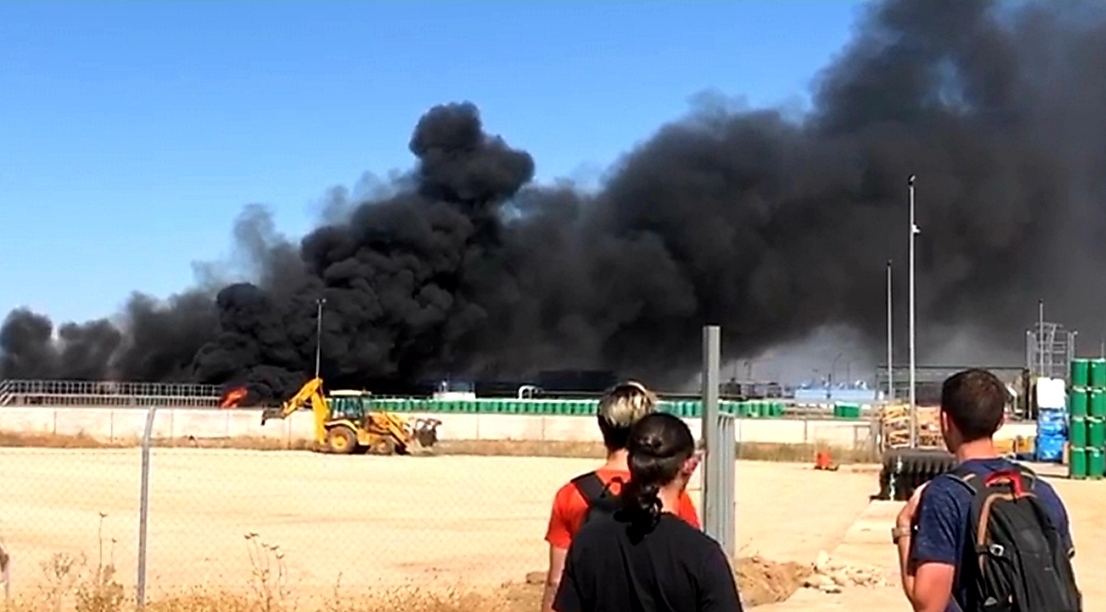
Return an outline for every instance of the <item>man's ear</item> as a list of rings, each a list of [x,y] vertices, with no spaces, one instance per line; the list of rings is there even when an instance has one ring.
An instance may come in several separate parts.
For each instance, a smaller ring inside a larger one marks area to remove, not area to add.
[[[701,462],[702,451],[696,451],[692,456],[687,459],[682,466],[681,471],[689,476],[693,474]]]

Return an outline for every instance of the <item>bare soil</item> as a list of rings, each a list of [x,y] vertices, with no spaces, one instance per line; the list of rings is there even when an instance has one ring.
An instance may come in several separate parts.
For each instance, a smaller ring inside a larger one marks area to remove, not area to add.
[[[223,589],[245,588],[260,566],[295,593],[331,593],[338,582],[345,588],[418,584],[424,587],[496,588],[505,583],[523,583],[526,572],[544,570],[547,552],[542,539],[553,494],[568,478],[595,466],[595,459],[493,456],[333,456],[307,452],[272,452],[158,447],[152,451],[148,573],[151,594],[165,594],[194,585]],[[5,466],[0,504],[0,537],[11,555],[13,592],[29,589],[45,580],[42,568],[57,552],[97,564],[102,559],[122,569],[118,580],[131,586],[136,562],[141,462],[139,449],[66,449],[0,448],[0,461]],[[872,475],[844,469],[834,473],[812,471],[809,465],[740,461],[737,474],[739,556],[756,556],[774,561],[812,563],[819,551],[831,547],[866,504],[875,487]],[[692,487],[693,500],[700,504],[698,484]]]

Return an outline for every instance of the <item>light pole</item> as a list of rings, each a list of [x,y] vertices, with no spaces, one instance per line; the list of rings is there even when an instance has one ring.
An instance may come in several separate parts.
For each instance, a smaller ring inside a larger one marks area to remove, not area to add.
[[[915,237],[920,231],[915,222],[915,174],[908,176],[910,230],[909,255],[909,393],[910,417],[910,442],[911,448],[917,448],[917,441],[916,373],[915,302]]]
[[[315,362],[315,378],[320,378],[321,351],[322,321],[323,310],[323,306],[326,302],[325,298],[319,298],[316,300],[317,308],[317,324]]]
[[[831,363],[830,376],[829,381],[832,386],[836,373],[836,365],[844,353],[840,351]]]
[[[893,366],[893,333],[892,316],[893,312],[892,307],[892,262],[889,258],[887,262],[886,270],[887,284],[886,282],[887,296],[887,399],[890,403],[894,401]]]

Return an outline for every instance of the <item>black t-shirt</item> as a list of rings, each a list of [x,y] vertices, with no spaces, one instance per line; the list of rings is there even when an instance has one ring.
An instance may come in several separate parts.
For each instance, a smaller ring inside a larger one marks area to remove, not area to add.
[[[567,554],[564,571],[553,607],[558,612],[741,612],[742,608],[731,566],[719,544],[709,536],[672,514],[664,513],[653,530],[640,536],[620,513],[613,516],[602,516],[586,524],[574,537]]]

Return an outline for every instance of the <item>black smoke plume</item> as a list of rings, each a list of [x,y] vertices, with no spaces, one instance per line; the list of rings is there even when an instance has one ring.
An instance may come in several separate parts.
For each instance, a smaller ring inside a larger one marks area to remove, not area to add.
[[[323,297],[321,368],[329,384],[364,386],[433,376],[512,377],[553,368],[608,368],[661,384],[682,379],[699,366],[701,324],[721,324],[727,357],[750,356],[828,325],[848,325],[866,335],[877,355],[883,339],[885,261],[895,260],[899,312],[906,314],[907,175],[917,175],[919,357],[962,330],[1001,350],[1019,350],[1039,297],[1048,300],[1051,317],[1092,334],[1101,334],[1106,285],[1098,274],[1106,254],[1106,28],[1101,5],[1054,3],[1004,5],[968,0],[907,0],[874,5],[850,45],[818,76],[812,110],[796,121],[774,110],[731,112],[722,104],[705,106],[660,130],[618,163],[598,193],[530,184],[536,165],[528,154],[485,132],[475,105],[435,106],[419,121],[409,144],[418,164],[382,195],[348,208],[346,217],[310,232],[297,247],[264,237],[264,216],[252,210],[238,229],[258,265],[254,282],[226,285],[211,302],[198,292],[160,309],[138,298],[118,326],[104,321],[62,328],[60,341],[50,340],[51,322],[34,312],[14,311],[0,334],[4,377],[184,379],[215,383],[247,382],[262,394],[285,395],[314,368],[317,300]]]

